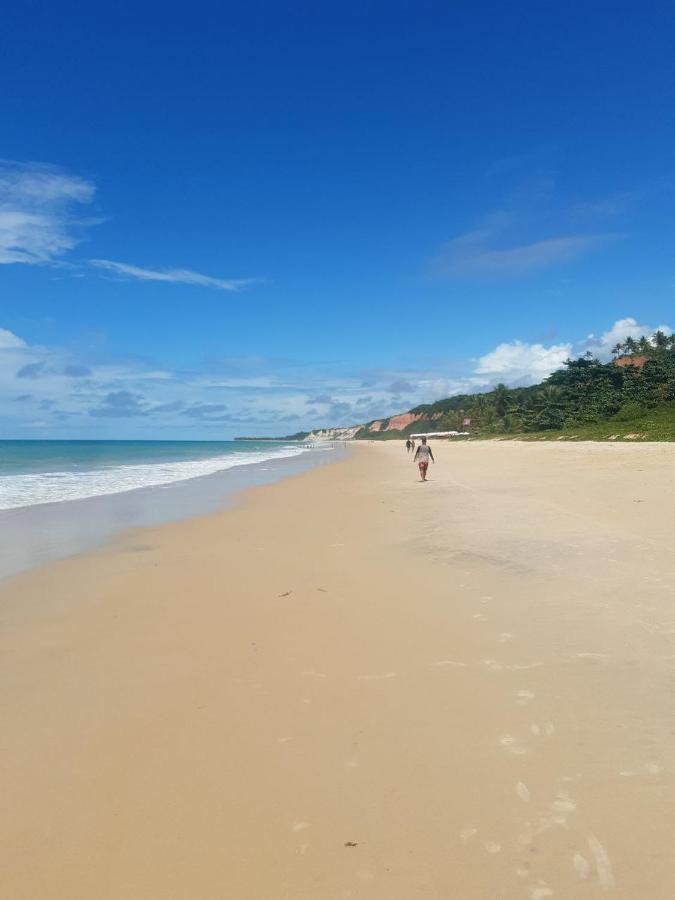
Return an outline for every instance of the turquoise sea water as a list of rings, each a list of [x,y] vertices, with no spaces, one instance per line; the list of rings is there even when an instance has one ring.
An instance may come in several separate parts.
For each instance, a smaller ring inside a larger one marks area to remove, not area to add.
[[[231,468],[302,455],[308,450],[299,445],[285,442],[254,442],[132,441],[0,441],[0,510],[116,494],[140,488],[165,485],[219,472]]]

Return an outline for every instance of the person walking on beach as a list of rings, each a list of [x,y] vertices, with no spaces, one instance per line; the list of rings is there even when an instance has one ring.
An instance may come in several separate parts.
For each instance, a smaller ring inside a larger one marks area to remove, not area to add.
[[[418,465],[422,482],[426,482],[426,475],[429,463],[429,458],[435,463],[434,457],[430,447],[427,444],[427,438],[422,436],[421,443],[416,450],[413,462],[418,462]]]
[[[412,444],[411,443],[410,439],[407,439],[406,442],[406,448],[408,453],[410,453]]]

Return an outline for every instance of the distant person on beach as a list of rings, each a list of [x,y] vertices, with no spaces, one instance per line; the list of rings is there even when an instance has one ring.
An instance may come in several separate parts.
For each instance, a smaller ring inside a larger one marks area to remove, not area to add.
[[[418,463],[421,479],[424,483],[426,480],[426,475],[429,463],[429,459],[435,463],[434,457],[430,447],[427,444],[427,438],[422,436],[421,441],[414,456],[414,461]]]
[[[408,439],[406,441],[406,448],[408,453],[410,453],[412,445],[411,441],[412,440]]]

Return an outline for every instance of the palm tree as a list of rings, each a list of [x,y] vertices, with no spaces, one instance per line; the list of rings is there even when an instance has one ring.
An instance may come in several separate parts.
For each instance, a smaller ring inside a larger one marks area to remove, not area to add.
[[[623,347],[622,343],[619,342],[613,347],[611,351],[612,355],[616,358],[622,353]]]
[[[657,350],[665,350],[668,346],[669,340],[667,335],[661,330],[657,330],[652,337],[653,343]]]
[[[638,348],[638,343],[632,337],[628,337],[624,343],[624,348],[627,354],[631,354],[635,353]]]
[[[550,384],[545,384],[539,391],[537,397],[540,402],[544,405],[548,405],[555,404],[560,399],[561,391],[560,387],[558,385]]]
[[[500,383],[496,385],[493,393],[495,410],[500,419],[504,419],[508,411],[510,398],[510,393],[505,384]]]
[[[642,336],[638,342],[638,347],[641,353],[647,353],[654,348],[650,340],[646,336]]]
[[[494,422],[495,414],[495,409],[488,394],[479,394],[474,397],[472,406],[470,411],[472,416],[475,416],[478,425],[488,427]]]

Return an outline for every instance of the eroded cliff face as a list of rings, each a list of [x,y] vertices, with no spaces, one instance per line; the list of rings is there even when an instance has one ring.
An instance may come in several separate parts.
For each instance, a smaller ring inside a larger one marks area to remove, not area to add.
[[[368,424],[352,426],[347,428],[323,429],[311,432],[307,437],[306,441],[339,441],[352,440],[359,431],[366,430],[366,435],[361,434],[359,439],[364,439],[367,434],[391,434],[392,438],[396,437],[397,432],[403,437],[402,431],[408,426],[422,419],[425,423],[436,421],[443,417],[441,412],[425,416],[419,413],[407,412],[393,416],[389,419],[376,420]]]
[[[371,423],[367,428],[369,432],[381,432],[385,433],[394,432],[401,432],[410,425],[423,419],[425,422],[436,421],[442,418],[442,413],[434,413],[430,416],[419,413],[406,412],[392,417],[388,420],[381,420]]]
[[[386,430],[401,430],[410,424],[420,419],[421,415],[408,412],[394,416],[390,420]]]

